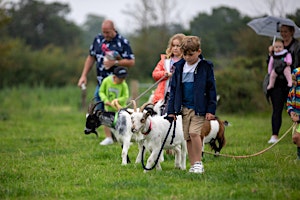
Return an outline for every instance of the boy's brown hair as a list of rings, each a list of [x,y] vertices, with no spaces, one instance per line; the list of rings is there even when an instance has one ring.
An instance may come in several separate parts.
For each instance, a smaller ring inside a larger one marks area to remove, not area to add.
[[[201,45],[200,38],[196,36],[185,36],[182,41],[182,44],[181,48],[183,53],[183,55],[187,55],[187,54],[197,51],[201,48]]]

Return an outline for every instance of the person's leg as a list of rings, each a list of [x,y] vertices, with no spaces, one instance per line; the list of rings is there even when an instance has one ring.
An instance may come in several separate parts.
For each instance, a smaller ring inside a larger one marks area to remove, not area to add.
[[[104,131],[106,138],[99,144],[102,145],[108,145],[113,144],[113,140],[110,128],[106,126],[103,126]]]
[[[300,124],[297,124],[296,130],[295,131],[292,137],[292,140],[295,145],[296,143],[297,149],[297,157],[299,161],[300,159]]]
[[[194,164],[196,162],[200,162],[202,158],[202,142],[199,134],[194,133],[190,133],[191,141],[190,139],[191,143],[190,148],[190,154],[192,154],[188,157],[190,157],[190,162]]]
[[[194,115],[193,112],[193,110],[183,107],[182,112],[182,121],[184,136],[185,141],[186,139],[187,146],[188,158],[190,163],[190,167],[189,172],[194,172],[193,166],[195,161],[194,162],[193,148],[191,138],[189,133],[190,131],[191,120],[191,116]]]
[[[97,85],[94,92],[94,101],[97,101],[95,102],[101,101],[99,94],[99,90],[100,86],[98,85]]]
[[[191,140],[187,140],[186,143],[187,141],[187,148],[188,156],[190,164],[190,166],[193,166],[194,163],[192,159],[192,144]]]
[[[288,83],[288,87],[292,87],[292,80],[291,69],[288,65],[286,68],[285,66],[284,72],[283,70],[284,76],[285,76]]]
[[[189,130],[191,140],[190,151],[191,155],[190,156],[191,163],[193,163],[193,168],[192,172],[195,173],[202,173],[204,172],[204,168],[202,164],[202,148],[203,144],[201,138],[201,130],[205,119],[204,116],[198,116],[194,115],[194,111],[192,114],[193,114],[191,118],[191,124]]]
[[[272,125],[272,136],[270,140],[269,139],[269,143],[273,143],[277,142],[278,138],[278,136],[282,122],[282,113],[286,100],[288,92],[289,91],[285,88],[274,87],[271,91],[270,94],[270,96],[272,104],[272,108],[273,108],[271,121]]]
[[[277,75],[274,69],[273,69],[270,74],[269,83],[267,87],[267,91],[268,90],[274,87],[275,81],[277,77]]]
[[[94,92],[94,102],[99,104],[96,106],[96,110],[99,110],[103,111],[104,109],[104,104],[105,103],[101,102],[101,99],[99,95],[99,90],[100,86],[98,85],[97,85]]]

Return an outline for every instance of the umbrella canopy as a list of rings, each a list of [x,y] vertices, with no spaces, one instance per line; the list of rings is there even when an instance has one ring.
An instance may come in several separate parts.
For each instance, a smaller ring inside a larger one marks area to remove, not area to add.
[[[283,18],[277,17],[270,16],[266,17],[254,19],[248,23],[246,24],[250,27],[259,35],[274,37],[274,36],[279,37],[281,37],[279,27],[280,29],[280,25],[284,25],[293,26],[295,27],[295,31],[294,36],[295,38],[299,38],[300,36],[300,30],[298,26],[291,20],[287,18]]]

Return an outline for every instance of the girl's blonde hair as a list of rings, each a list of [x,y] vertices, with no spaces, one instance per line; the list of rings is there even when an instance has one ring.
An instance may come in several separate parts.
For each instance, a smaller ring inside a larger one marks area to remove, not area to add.
[[[184,34],[180,33],[174,35],[169,39],[168,44],[168,46],[166,50],[166,58],[171,58],[173,56],[172,49],[172,45],[173,41],[177,39],[180,43],[181,46],[182,41],[185,36]],[[181,58],[182,56],[182,52],[180,56]]]

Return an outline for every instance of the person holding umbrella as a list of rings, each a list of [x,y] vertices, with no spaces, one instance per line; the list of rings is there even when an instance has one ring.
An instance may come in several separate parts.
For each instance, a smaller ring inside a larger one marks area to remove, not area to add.
[[[268,91],[272,104],[272,116],[271,120],[272,126],[272,135],[268,143],[275,143],[278,141],[278,137],[282,122],[282,112],[287,100],[288,93],[290,88],[287,85],[287,81],[283,75],[279,75],[275,81],[274,87]],[[284,48],[288,50],[292,54],[292,59],[291,70],[296,69],[294,68],[300,67],[300,45],[299,41],[294,38],[295,30],[300,28],[294,26],[282,24],[280,26],[280,34],[282,38],[284,44]],[[269,48],[269,53],[268,62],[271,54],[272,55],[274,51],[274,47],[272,44]]]

